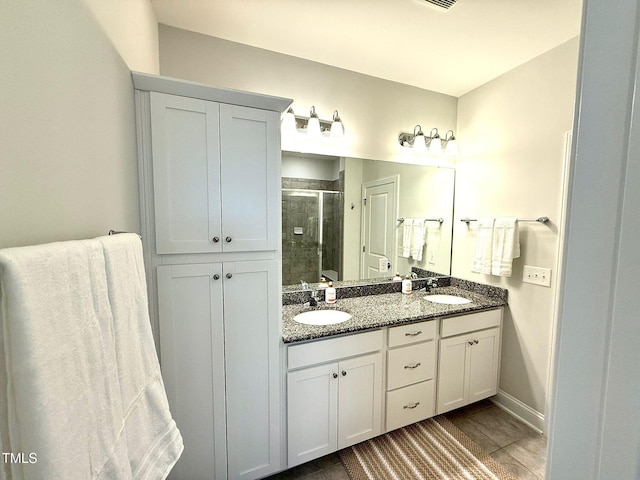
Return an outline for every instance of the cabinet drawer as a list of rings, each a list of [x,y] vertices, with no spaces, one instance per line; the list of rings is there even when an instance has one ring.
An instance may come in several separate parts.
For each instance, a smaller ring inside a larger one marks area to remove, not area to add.
[[[381,330],[374,331],[333,338],[297,345],[289,346],[287,351],[288,355],[288,369],[294,369],[306,366],[334,361],[339,359],[362,354],[376,351],[382,349],[383,345],[383,334]]]
[[[429,341],[388,351],[387,356],[387,390],[390,390],[409,385],[433,378],[435,371],[435,341],[431,340]]]
[[[434,380],[430,380],[423,382],[386,393],[386,427],[387,431],[393,430],[430,417],[435,414],[434,403]]]
[[[502,308],[491,310],[476,313],[463,315],[447,318],[441,320],[441,337],[447,337],[497,326],[501,325]]]
[[[428,321],[420,322],[394,327],[390,327],[388,331],[388,347],[394,347],[414,343],[436,338],[437,332],[437,320],[430,320]]]

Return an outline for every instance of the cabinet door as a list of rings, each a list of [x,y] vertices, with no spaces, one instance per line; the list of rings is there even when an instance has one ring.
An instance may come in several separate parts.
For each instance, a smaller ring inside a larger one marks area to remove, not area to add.
[[[252,479],[265,476],[280,469],[280,356],[279,319],[281,308],[278,294],[279,284],[278,262],[274,260],[264,261],[229,262],[223,263],[224,290],[224,309],[225,325],[224,332],[226,372],[227,428],[228,470],[230,479]]]
[[[219,104],[202,100],[151,92],[151,115],[154,201],[156,234],[156,249],[159,254],[210,252],[222,251],[220,204]]]
[[[287,373],[287,388],[288,396],[287,411],[288,439],[288,467],[292,467],[327,454],[337,450],[337,412],[338,390],[338,363],[333,363]]]
[[[222,219],[224,251],[277,250],[280,232],[280,178],[279,174],[280,156],[279,115],[275,112],[270,112],[251,108],[222,104],[220,112]]]
[[[183,437],[185,448],[183,454],[172,471],[170,478],[188,480],[227,478],[224,379],[223,326],[222,313],[222,266],[218,264],[161,266],[157,268],[159,313],[161,368],[171,412]],[[214,280],[216,274],[220,279]]]
[[[461,335],[440,340],[440,348],[438,374],[437,405],[437,413],[440,414],[458,408],[467,404],[467,382],[468,360],[467,353],[468,341],[473,341],[466,335]]]
[[[473,333],[473,346],[470,346],[468,353],[470,357],[469,368],[469,385],[468,404],[496,394],[498,386],[498,371],[500,348],[500,328],[496,328]]]
[[[340,379],[338,397],[338,448],[341,449],[373,437],[379,435],[381,430],[382,370],[382,353],[378,352],[339,362],[339,375]]]

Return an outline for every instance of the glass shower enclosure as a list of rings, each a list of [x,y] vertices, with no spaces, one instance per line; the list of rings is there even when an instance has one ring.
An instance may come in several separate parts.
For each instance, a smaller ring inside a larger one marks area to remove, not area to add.
[[[323,190],[291,189],[282,189],[282,227],[283,285],[299,284],[301,280],[310,283],[318,282],[322,276],[332,281],[338,281],[341,275],[342,255],[341,241],[342,237],[342,197],[340,192]]]

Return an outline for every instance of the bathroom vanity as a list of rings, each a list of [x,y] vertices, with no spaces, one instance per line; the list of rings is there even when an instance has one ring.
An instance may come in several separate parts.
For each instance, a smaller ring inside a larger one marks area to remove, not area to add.
[[[316,308],[294,303],[283,307],[283,340],[286,346],[287,408],[287,456],[289,468],[398,428],[497,394],[498,384],[502,314],[505,297],[488,295],[456,287],[432,289],[431,294],[446,294],[455,298],[466,298],[471,302],[455,305],[429,302],[425,291],[415,291],[409,295],[396,292],[339,299],[337,304],[330,306],[320,302]],[[293,320],[296,315],[308,310],[337,310],[351,314],[351,319],[340,323],[327,325],[304,325]]]

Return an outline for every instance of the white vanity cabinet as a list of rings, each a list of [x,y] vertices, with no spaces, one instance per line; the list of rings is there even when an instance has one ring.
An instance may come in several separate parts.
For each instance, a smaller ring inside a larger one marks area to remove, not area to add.
[[[435,379],[437,356],[437,319],[389,328],[388,333],[386,400],[386,432],[433,416],[435,412]]]
[[[155,92],[150,92],[153,177],[156,237],[156,252],[162,254],[278,250],[279,187],[279,113],[260,109]]]
[[[278,470],[280,461],[278,448],[280,424],[279,387],[279,342],[278,261],[248,261],[240,262],[159,266],[157,270],[162,372],[172,413],[184,439],[185,449],[172,474],[173,479],[221,479],[228,478],[258,478]],[[251,301],[247,302],[247,294],[251,294]]]
[[[439,346],[439,356],[437,402],[437,413],[440,414],[497,394],[498,385],[502,308],[442,319]]]
[[[379,330],[297,345],[288,347],[287,397],[288,447],[288,464],[289,468],[381,434],[382,413],[381,408],[382,401],[383,333]]]

